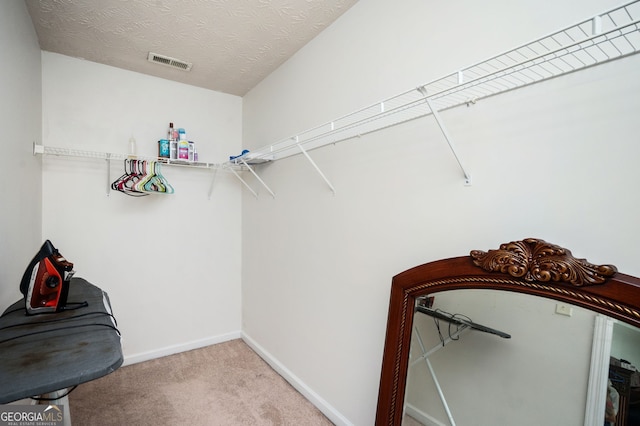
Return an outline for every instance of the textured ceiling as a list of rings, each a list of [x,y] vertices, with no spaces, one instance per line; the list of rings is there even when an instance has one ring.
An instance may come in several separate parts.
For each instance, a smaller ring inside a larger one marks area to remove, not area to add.
[[[125,69],[226,93],[242,96],[250,90],[353,5],[358,0],[25,0],[38,37],[41,49]],[[146,61],[150,51],[194,64],[190,72]]]

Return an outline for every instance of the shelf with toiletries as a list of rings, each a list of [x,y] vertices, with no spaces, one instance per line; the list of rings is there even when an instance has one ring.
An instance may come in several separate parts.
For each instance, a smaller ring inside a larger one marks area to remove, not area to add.
[[[160,139],[158,142],[158,153],[157,157],[145,156],[137,155],[137,143],[133,135],[129,140],[129,154],[93,151],[60,147],[54,147],[34,144],[33,149],[33,154],[88,158],[111,160],[122,160],[133,159],[141,161],[156,162],[170,166],[181,166],[212,169],[220,166],[219,164],[199,161],[198,155],[195,142],[187,140],[185,128],[175,128],[171,121],[168,128],[166,139]]]
[[[62,147],[55,147],[40,145],[34,143],[33,148],[33,155],[48,155],[72,157],[88,158],[110,160],[122,160],[134,158],[135,159],[149,161],[157,161],[165,165],[172,166],[176,166],[211,169],[216,168],[221,168],[221,164],[217,163],[198,161],[191,161],[179,159],[174,159],[150,156],[145,156],[139,155],[108,152],[93,151],[70,148]]]
[[[212,170],[211,183],[209,190],[210,199],[216,174],[219,169],[236,173],[234,169],[243,170],[243,165],[228,167],[218,163],[200,161],[197,151],[195,142],[187,140],[184,128],[176,128],[170,123],[165,138],[157,141],[157,156],[138,155],[137,143],[133,135],[129,140],[128,153],[94,151],[72,148],[47,146],[33,143],[33,155],[86,158],[106,161],[107,187],[107,196],[113,190],[133,196],[143,196],[153,194],[161,194],[168,195],[174,193],[174,189],[163,175],[161,170],[166,166]],[[124,163],[124,173],[112,182],[112,160]]]
[[[33,143],[33,155],[41,155],[106,160],[107,183],[106,192],[108,196],[113,189],[128,195],[139,196],[154,194],[170,194],[174,193],[173,187],[168,183],[160,171],[163,166],[212,170],[211,184],[208,195],[210,199],[217,170],[223,168],[221,164],[201,161],[193,161],[129,154],[83,150],[70,148],[45,146]],[[111,160],[124,162],[124,174],[113,181],[111,175]],[[135,178],[124,183],[125,175],[134,175],[138,174]]]

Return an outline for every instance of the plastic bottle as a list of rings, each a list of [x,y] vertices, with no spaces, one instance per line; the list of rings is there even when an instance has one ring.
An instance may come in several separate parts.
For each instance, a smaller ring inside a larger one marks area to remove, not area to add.
[[[170,156],[168,157],[171,159],[177,159],[177,134],[175,130],[172,122],[169,124],[168,135]]]
[[[165,139],[162,139],[158,141],[159,146],[158,147],[158,157],[161,158],[170,158],[170,151],[169,140]]]
[[[189,142],[185,139],[178,141],[178,159],[188,161],[189,159]]]
[[[195,142],[191,141],[189,141],[188,144],[188,160],[191,162],[197,161],[195,159],[196,150],[195,152]]]

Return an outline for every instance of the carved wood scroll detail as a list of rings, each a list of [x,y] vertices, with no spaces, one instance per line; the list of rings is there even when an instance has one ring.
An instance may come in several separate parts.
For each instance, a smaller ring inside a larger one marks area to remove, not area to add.
[[[486,252],[474,249],[470,254],[474,264],[490,272],[497,272],[506,273],[514,277],[522,278],[527,281],[552,282],[567,282],[575,286],[583,286],[601,284],[618,271],[614,265],[595,265],[588,262],[584,259],[576,259],[569,250],[539,239],[530,238],[518,241],[502,244],[498,250],[490,250]]]

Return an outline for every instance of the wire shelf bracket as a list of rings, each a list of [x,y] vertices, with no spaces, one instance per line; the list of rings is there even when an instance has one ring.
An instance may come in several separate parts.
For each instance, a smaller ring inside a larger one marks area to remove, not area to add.
[[[432,102],[427,95],[427,92],[423,85],[417,88],[417,89],[424,97],[427,104],[441,131],[453,154],[456,160],[464,175],[465,182],[465,186],[470,186],[472,183],[471,175],[467,172],[458,154],[451,138],[443,122],[437,109],[434,107]],[[460,73],[458,78],[461,80],[463,75]]]
[[[306,158],[325,182],[333,193],[335,195],[336,192],[334,187],[325,175],[317,165],[308,153],[304,148],[299,142],[297,135],[296,138],[296,144],[300,150]]]
[[[275,198],[275,194],[263,180],[255,171],[245,160],[244,158],[240,158],[241,163],[243,164],[245,168],[251,172],[254,176],[269,193]],[[246,187],[250,188],[248,184],[243,180],[241,179],[240,175],[231,168],[234,173],[243,183]],[[257,198],[257,193],[252,190],[251,191]]]
[[[213,191],[214,186],[218,170],[218,168],[212,168],[212,175],[210,184],[208,192],[208,199],[211,200],[211,198]]]
[[[107,153],[105,158],[107,170],[106,192],[106,196],[110,196],[111,188],[111,171],[110,173],[111,167],[111,154]]]
[[[230,167],[231,172],[235,175],[246,188],[253,194],[255,198],[258,198],[258,195],[247,182],[243,179],[242,178],[235,169],[236,168]]]

